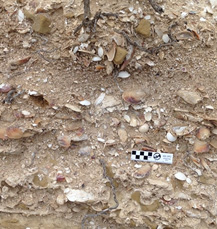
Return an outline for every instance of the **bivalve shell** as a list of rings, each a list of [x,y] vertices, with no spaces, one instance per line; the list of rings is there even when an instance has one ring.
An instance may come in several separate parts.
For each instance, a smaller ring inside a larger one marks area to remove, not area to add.
[[[177,137],[173,135],[169,132],[168,132],[166,136],[168,141],[171,142],[175,142],[177,139]]]
[[[204,140],[210,137],[210,130],[209,129],[205,127],[203,127],[199,128],[199,130],[197,132],[196,137],[201,140]]]
[[[144,133],[148,132],[149,128],[149,126],[146,122],[145,124],[139,127],[139,132]]]
[[[146,121],[148,122],[152,120],[152,113],[150,112],[146,112],[144,116]]]
[[[123,92],[122,97],[125,102],[132,104],[137,104],[141,102],[144,97],[144,95],[145,95],[143,91],[139,90],[127,90]]]
[[[194,152],[197,153],[205,153],[209,152],[209,144],[207,142],[198,140],[199,139],[196,139],[194,145]]]
[[[101,57],[103,56],[104,52],[102,47],[99,47],[98,50],[98,56]]]
[[[186,175],[181,172],[177,172],[175,175],[175,178],[182,181],[185,181],[187,177],[185,176]]]
[[[118,77],[120,78],[124,78],[122,79],[127,78],[131,75],[126,71],[123,71],[119,72]]]

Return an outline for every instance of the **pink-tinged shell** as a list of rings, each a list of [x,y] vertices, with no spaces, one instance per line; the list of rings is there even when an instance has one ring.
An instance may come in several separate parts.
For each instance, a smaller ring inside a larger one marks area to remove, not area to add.
[[[61,147],[68,148],[71,146],[71,138],[69,136],[63,135],[65,136],[60,136],[57,138],[58,142],[58,143]]]
[[[194,152],[197,153],[205,153],[209,152],[209,148],[210,148],[208,143],[204,141],[196,140],[194,144]]]
[[[26,58],[18,60],[11,61],[10,65],[11,63],[11,66],[17,66],[22,65],[28,62],[31,58],[32,57],[26,57]]]
[[[144,92],[140,90],[127,90],[123,92],[122,97],[125,102],[132,104],[137,104],[141,102],[144,97]]]
[[[20,128],[16,127],[8,127],[6,130],[6,136],[11,139],[19,139],[23,137],[23,132]]]
[[[197,132],[196,137],[201,140],[204,140],[210,137],[210,130],[209,129],[205,127],[201,127]]]
[[[65,180],[65,176],[62,174],[57,174],[56,181],[59,182],[64,182]]]
[[[13,87],[11,85],[7,84],[1,84],[0,87],[0,92],[2,93],[6,93],[10,91],[10,89],[11,91]]]

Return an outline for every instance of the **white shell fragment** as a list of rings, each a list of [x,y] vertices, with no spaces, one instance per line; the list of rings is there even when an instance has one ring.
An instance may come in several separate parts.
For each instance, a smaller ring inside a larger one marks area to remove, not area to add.
[[[177,136],[182,136],[184,132],[184,130],[188,127],[186,126],[176,126],[178,127],[173,127],[173,131],[175,132]]]
[[[65,108],[66,107],[73,111],[78,112],[79,112],[80,114],[81,110],[78,106],[69,104],[65,104]]]
[[[175,178],[182,181],[185,181],[187,177],[185,176],[186,175],[181,172],[177,172],[175,175]]]
[[[97,99],[96,98],[95,104],[96,106],[100,104],[101,102],[102,104],[102,100],[103,101],[105,97],[105,93],[101,93]]]
[[[177,137],[172,135],[169,131],[166,136],[168,141],[171,142],[175,142],[177,139]]]
[[[127,78],[131,75],[129,73],[125,71],[121,71],[120,73],[119,71],[118,77],[121,78]]]
[[[24,17],[25,17],[23,12],[21,12],[23,11],[19,9],[18,12],[18,19],[21,24],[24,19]]]
[[[21,113],[25,116],[29,116],[30,114],[30,112],[29,111],[23,110]]]
[[[95,198],[94,197],[91,193],[86,192],[82,190],[79,190],[67,188],[64,190],[64,194],[65,193],[68,200],[72,202],[78,202],[82,203],[92,201],[94,201]]]
[[[92,60],[93,61],[98,62],[96,61],[101,61],[102,59],[100,57],[96,56],[97,57],[93,57]]]
[[[98,49],[98,56],[101,57],[103,56],[104,52],[103,53],[103,49],[104,48],[100,47]]]
[[[169,34],[164,34],[162,37],[162,39],[164,43],[168,43],[170,40],[169,36],[167,35]]]
[[[82,100],[84,101],[80,101],[79,103],[84,106],[88,106],[92,103],[91,102],[87,100]]]
[[[188,16],[188,13],[186,12],[182,12],[181,14],[181,18],[184,18]]]

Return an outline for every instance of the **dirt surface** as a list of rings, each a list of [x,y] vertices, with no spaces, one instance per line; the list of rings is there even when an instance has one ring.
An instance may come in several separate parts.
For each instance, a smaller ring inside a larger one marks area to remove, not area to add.
[[[83,20],[83,2],[79,0],[13,1],[0,1],[0,59],[0,172],[1,176],[0,181],[0,228],[62,229],[69,228],[165,228],[217,228],[217,166],[217,124],[216,27],[217,9],[212,7],[209,1],[156,1],[164,10],[163,14],[156,13],[147,1],[95,1],[91,1],[92,18],[98,10],[108,13],[119,13],[119,18],[104,16],[98,21],[95,32],[91,33],[83,28],[75,35],[74,30]],[[173,154],[173,164],[165,164],[131,161],[131,150],[143,150]],[[132,57],[124,70],[131,75],[125,78],[118,77],[122,64],[118,65],[109,62],[106,53],[116,47],[118,42]],[[51,21],[49,33],[42,34],[35,31],[36,15],[43,15]],[[150,36],[144,37],[134,31],[143,18],[150,22]],[[134,47],[134,55],[132,54],[133,46],[119,32],[124,31],[132,41],[136,41],[139,45]],[[102,56],[98,51],[101,46],[103,52]],[[94,61],[93,57],[97,57],[100,61]]]

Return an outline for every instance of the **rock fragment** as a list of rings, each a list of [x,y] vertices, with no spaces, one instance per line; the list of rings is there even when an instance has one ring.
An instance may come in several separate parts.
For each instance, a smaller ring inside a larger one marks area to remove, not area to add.
[[[65,193],[68,200],[72,202],[77,202],[82,203],[89,202],[93,202],[95,199],[94,195],[91,193],[81,190],[67,188],[64,190],[64,194]]]
[[[50,33],[51,29],[50,24],[51,26],[51,22],[50,19],[48,19],[45,15],[39,14],[34,17],[34,22],[32,26],[33,30],[36,32],[44,34]]]
[[[136,32],[142,35],[146,38],[150,37],[151,32],[150,34],[151,29],[150,22],[148,20],[144,19],[142,19],[139,23],[139,24],[135,30]]]
[[[114,60],[114,63],[118,65],[123,63],[124,60],[127,54],[127,50],[123,48],[119,47],[117,47],[115,56],[113,62]]]

